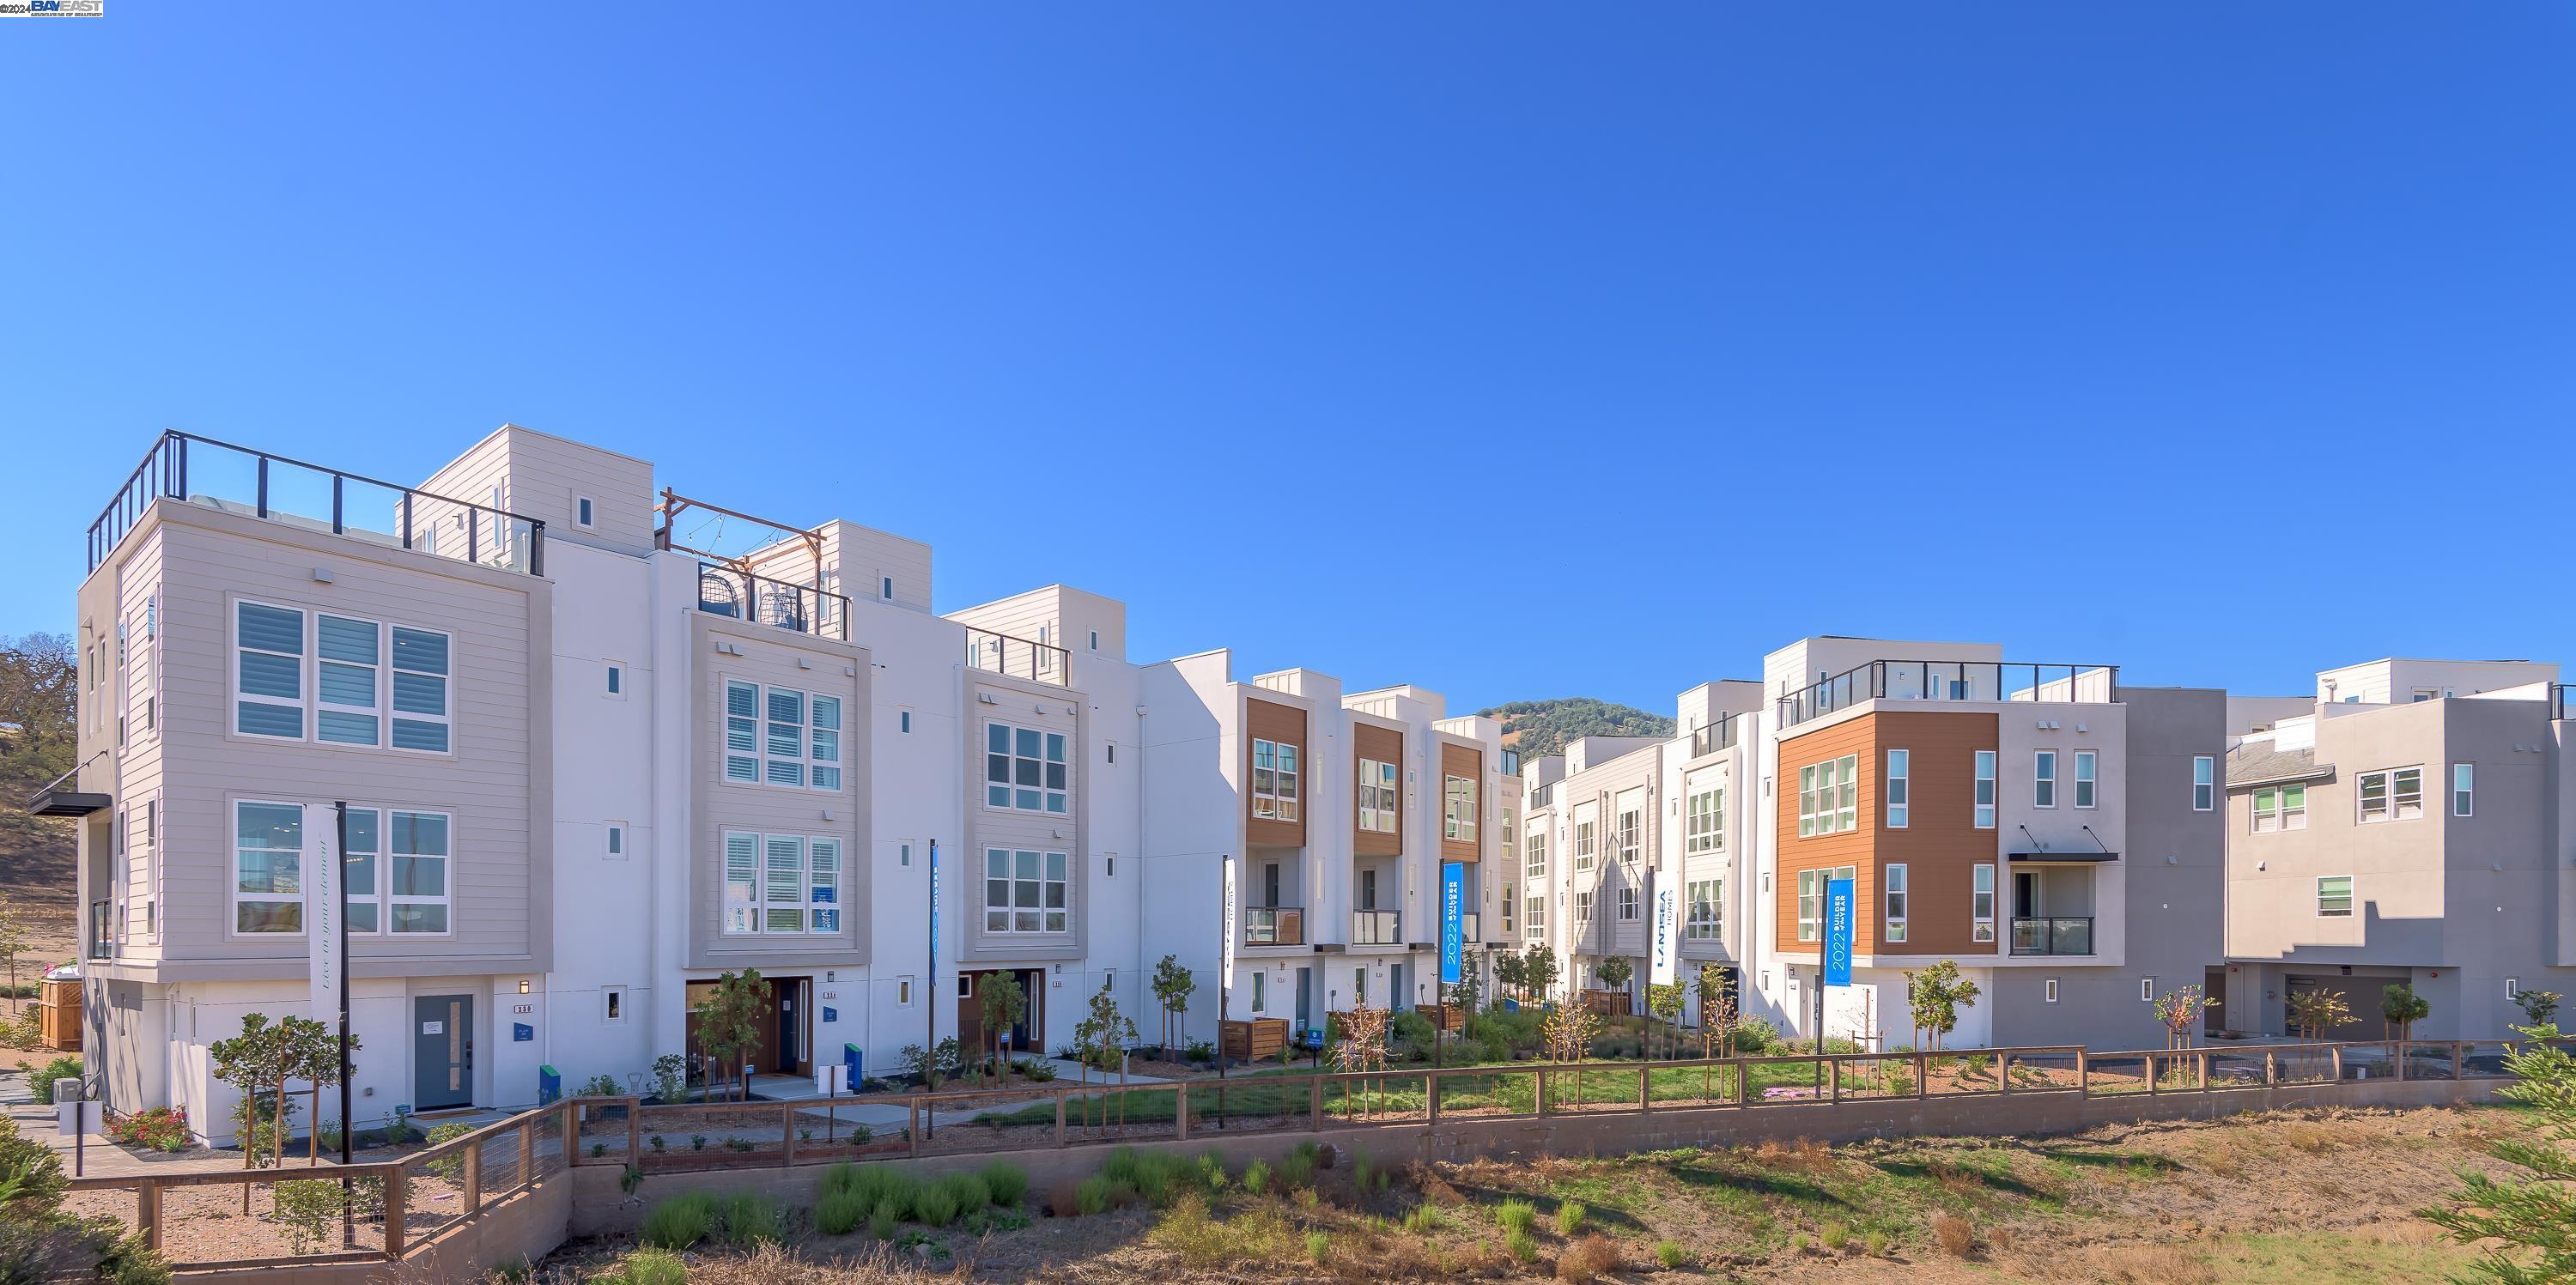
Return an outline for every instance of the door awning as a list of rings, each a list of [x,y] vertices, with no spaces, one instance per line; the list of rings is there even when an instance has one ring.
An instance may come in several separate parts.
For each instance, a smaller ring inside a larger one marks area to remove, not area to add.
[[[2094,850],[2092,851],[2034,852],[2016,851],[2008,854],[2008,860],[2015,862],[2044,863],[2099,863],[2117,861],[2119,853]]]

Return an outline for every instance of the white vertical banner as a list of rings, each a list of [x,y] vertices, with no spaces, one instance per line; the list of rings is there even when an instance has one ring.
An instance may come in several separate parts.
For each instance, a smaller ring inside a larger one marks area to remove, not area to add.
[[[311,989],[311,1017],[336,1032],[343,984],[340,949],[343,876],[336,809],[328,804],[306,804],[302,811],[298,881],[305,898],[303,921],[308,942]]]
[[[1223,921],[1221,926],[1219,967],[1220,989],[1230,990],[1236,956],[1237,910],[1237,880],[1234,860],[1229,856],[1223,861],[1222,894],[1221,898]]]
[[[1674,880],[1664,877],[1665,871],[1653,870],[1652,891],[1653,919],[1649,982],[1655,985],[1673,985],[1678,977],[1678,948],[1682,932],[1682,899],[1677,893]]]

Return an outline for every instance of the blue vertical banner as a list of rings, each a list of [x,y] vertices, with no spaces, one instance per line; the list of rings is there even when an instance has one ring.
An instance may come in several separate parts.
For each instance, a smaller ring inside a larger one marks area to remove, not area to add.
[[[1824,961],[1824,984],[1828,986],[1851,986],[1855,917],[1854,900],[1854,880],[1847,878],[1830,878],[1826,886]]]
[[[1444,862],[1441,868],[1441,906],[1440,981],[1446,985],[1457,985],[1462,979],[1463,951],[1463,862]]]

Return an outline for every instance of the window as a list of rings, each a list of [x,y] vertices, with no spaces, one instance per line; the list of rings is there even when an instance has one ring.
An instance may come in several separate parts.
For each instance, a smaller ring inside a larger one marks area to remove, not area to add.
[[[837,932],[841,841],[837,838],[727,831],[724,835],[726,871],[724,931],[729,934],[792,934]]]
[[[2263,787],[2254,791],[2252,826],[2253,833],[2268,833],[2284,830],[2300,830],[2305,828],[2305,784],[2278,787]]]
[[[236,803],[234,917],[236,933],[302,933],[303,899],[300,865],[302,807],[295,804],[242,801]]]
[[[1639,888],[1629,885],[1619,888],[1619,919],[1624,922],[1634,922],[1639,918],[1640,908]]]
[[[897,1002],[899,1007],[908,1008],[912,1006],[915,980],[912,976],[902,976],[897,979]]]
[[[333,744],[385,747],[385,706],[391,703],[391,748],[444,753],[449,749],[448,635],[331,614],[239,601],[234,606],[233,731],[240,735],[295,740],[311,739]],[[393,645],[389,656],[382,645],[389,632]],[[390,692],[384,679],[390,667]]]
[[[612,696],[623,696],[623,667],[612,662],[605,667],[606,693]]]
[[[449,870],[450,817],[443,813],[395,811],[389,815],[389,877],[387,893],[387,924],[393,934],[446,934],[449,930],[450,893]]]
[[[1910,821],[1910,750],[1891,748],[1888,752],[1884,790],[1886,801],[1886,825],[1890,828],[1908,828]]]
[[[1250,974],[1252,985],[1251,1012],[1258,1014],[1264,1012],[1266,1000],[1265,989],[1266,973],[1256,970]]]
[[[1587,927],[1591,923],[1594,893],[1589,890],[1580,890],[1574,893],[1574,919],[1578,929]]]
[[[2215,807],[2214,757],[2205,756],[2194,756],[2193,768],[2192,806],[2195,811],[2210,811]]]
[[[1299,819],[1298,794],[1299,746],[1257,738],[1253,743],[1253,816],[1293,823]]]
[[[1068,929],[1067,856],[1061,852],[1043,852],[994,848],[986,852],[985,931],[999,933],[1061,933]]]
[[[240,734],[302,740],[305,735],[302,678],[305,630],[305,613],[238,601],[235,608],[235,731]],[[93,648],[92,684],[95,688],[99,670]],[[263,929],[267,931],[295,931],[291,929]]]
[[[838,791],[842,783],[840,742],[842,705],[839,697],[816,694],[810,697],[811,731],[810,735],[811,783],[814,789]]]
[[[1685,852],[1692,853],[1723,851],[1724,845],[1724,788],[1720,787],[1694,793],[1688,797],[1685,818]]]
[[[2141,978],[2139,999],[2143,1002],[2154,1002],[2154,980],[2152,976]]]
[[[2058,753],[2054,750],[2039,750],[2034,753],[2034,786],[2033,803],[2036,808],[2046,809],[2055,808],[2058,767]]]
[[[1507,870],[1510,862],[1517,857],[1516,847],[1519,830],[1517,811],[1505,806],[1501,811],[1499,829],[1503,867]]]
[[[894,582],[890,576],[881,577],[880,594],[882,601],[894,601]]]
[[[1800,807],[1799,836],[1805,838],[1850,831],[1857,829],[1857,755],[1851,755],[1800,769]]]
[[[1524,900],[1523,922],[1525,935],[1531,938],[1543,937],[1544,932],[1544,899],[1537,895],[1527,895]]]
[[[2375,823],[2398,819],[2413,819],[2422,816],[2422,771],[2419,767],[2363,773],[2359,778],[2360,823]]]
[[[1517,898],[1506,891],[1499,899],[1502,916],[1502,930],[1506,937],[1515,930]]]
[[[987,724],[987,807],[1061,814],[1067,813],[1067,766],[1064,734],[994,722]]]
[[[1365,832],[1394,833],[1398,827],[1397,767],[1392,763],[1361,758],[1358,771],[1358,828]]]
[[[1444,777],[1444,814],[1443,839],[1473,843],[1477,837],[1477,804],[1475,782],[1469,778],[1455,775]]]
[[[1797,940],[1801,942],[1819,941],[1820,937],[1823,889],[1823,872],[1816,870],[1798,871]]]
[[[575,499],[576,512],[575,517],[576,525],[583,528],[591,528],[595,526],[594,502],[591,497],[581,496]]]
[[[1359,910],[1376,910],[1377,897],[1376,893],[1378,872],[1373,869],[1359,871]]]
[[[391,745],[396,749],[443,753],[450,749],[449,635],[443,633],[399,627],[391,629],[392,693]]]
[[[1722,935],[1723,910],[1722,879],[1688,881],[1686,888],[1686,913],[1684,937],[1688,940],[1718,940]]]
[[[1991,943],[1996,940],[1995,907],[1996,895],[1995,868],[1993,864],[1982,863],[1972,866],[1972,941],[1979,943]]]
[[[1622,865],[1633,867],[1638,863],[1641,853],[1642,827],[1642,790],[1623,791],[1617,801],[1617,826],[1614,838]]]
[[[1975,828],[1988,829],[1995,828],[1997,823],[1996,780],[1997,755],[1994,751],[1980,750],[1975,752],[1975,767],[1973,824]]]
[[[2094,809],[2097,805],[2097,752],[2088,750],[2074,751],[2074,794],[2073,807],[2080,809]]]
[[[318,738],[326,742],[372,746],[379,744],[378,694],[381,628],[374,622],[317,613],[315,619],[318,655],[315,666],[316,726]]]
[[[1904,943],[1907,939],[1908,901],[1908,866],[1903,863],[1891,863],[1885,867],[1883,876],[1885,903],[1885,925],[1883,940],[1888,943]]]
[[[623,823],[611,822],[605,825],[605,855],[612,859],[623,859],[626,855],[626,828]]]
[[[606,987],[602,989],[602,1019],[605,1024],[622,1025],[625,1021],[625,1002],[622,988]]]
[[[1100,646],[1098,630],[1089,630],[1088,635],[1088,644],[1089,650],[1097,652]]]
[[[840,739],[842,702],[840,698],[730,678],[726,680],[725,773],[728,782],[838,791],[842,783]]]
[[[2322,876],[2316,880],[2318,917],[2351,917],[2353,913],[2353,876]]]
[[[1575,824],[1574,845],[1574,870],[1580,872],[1593,870],[1595,859],[1596,821],[1589,819],[1578,819]]]
[[[913,715],[910,709],[901,709],[898,714],[898,731],[903,734],[910,734],[912,730]]]
[[[2473,815],[2474,778],[2474,764],[2464,762],[2452,764],[2452,815],[2456,817],[2468,817]]]
[[[1544,877],[1546,873],[1547,858],[1546,845],[1547,836],[1544,824],[1527,832],[1525,847],[1525,875],[1529,877]]]
[[[2055,1004],[2059,999],[2059,982],[2057,978],[2044,979],[2044,1002]]]

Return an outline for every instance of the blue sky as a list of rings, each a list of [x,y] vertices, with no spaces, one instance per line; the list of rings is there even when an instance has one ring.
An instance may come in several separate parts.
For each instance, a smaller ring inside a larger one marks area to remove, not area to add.
[[[2129,681],[2299,691],[2316,668],[2389,654],[2572,658],[2567,515],[2576,504],[2576,83],[2568,5],[1386,6],[187,6],[119,0],[101,21],[0,23],[0,77],[18,111],[0,165],[12,226],[0,263],[0,496],[22,541],[0,631],[67,627],[87,525],[157,430],[173,426],[398,479],[417,478],[505,419],[647,456],[681,490],[800,521],[842,516],[933,542],[943,611],[1057,579],[1128,600],[1135,657],[1234,646],[1240,674],[1300,663],[1363,685],[1414,680],[1462,707],[1584,693],[1669,711],[1672,694],[1808,632],[2002,640],[2015,659],[2119,662]]]

